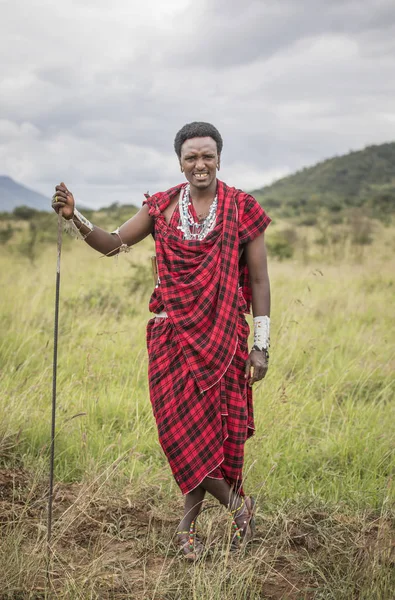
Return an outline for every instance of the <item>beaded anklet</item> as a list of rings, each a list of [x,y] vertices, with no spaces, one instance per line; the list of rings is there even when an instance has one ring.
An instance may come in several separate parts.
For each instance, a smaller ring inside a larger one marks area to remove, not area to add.
[[[246,507],[245,499],[242,497],[240,506],[239,506],[233,510],[230,510],[229,512],[232,518],[232,528],[234,532],[233,537],[231,544],[234,550],[239,549],[243,541],[245,535],[246,525],[248,525],[248,520],[243,522],[243,527],[239,527],[236,521],[236,516],[238,512],[242,509],[245,509]],[[241,517],[244,513],[244,510],[237,516]]]
[[[176,531],[177,535],[187,535],[190,537],[188,538],[189,548],[190,552],[193,553],[194,551],[194,545],[196,533],[195,528],[195,520],[193,520],[190,525],[190,527],[188,531]]]
[[[243,497],[241,503],[235,510],[229,511],[231,516],[233,517],[232,520],[232,527],[234,531],[234,534],[239,542],[241,541],[242,533],[243,529],[245,528],[240,528],[237,524],[235,520],[236,515],[240,509],[244,508],[245,506],[245,501]],[[244,525],[246,525],[248,521],[244,521]],[[240,516],[242,515],[244,511],[239,515]]]

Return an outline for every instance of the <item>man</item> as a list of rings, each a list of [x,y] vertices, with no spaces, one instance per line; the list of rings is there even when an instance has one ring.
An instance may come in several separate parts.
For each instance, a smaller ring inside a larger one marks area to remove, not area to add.
[[[72,194],[63,183],[56,187],[52,205],[57,212],[62,207],[62,214],[69,224],[93,249],[110,256],[127,249],[152,233],[155,239],[158,281],[150,301],[150,310],[156,315],[148,323],[147,336],[150,395],[160,441],[178,485],[185,496],[184,514],[177,533],[179,545],[185,557],[194,560],[203,552],[203,545],[196,536],[195,523],[207,491],[229,508],[233,518],[234,535],[231,545],[236,548],[250,539],[253,533],[254,500],[243,494],[242,475],[245,442],[254,430],[251,386],[266,375],[268,364],[270,291],[263,231],[271,221],[254,198],[219,181],[216,176],[219,169],[223,142],[218,130],[209,123],[195,122],[184,126],[176,135],[174,147],[187,182],[147,198],[138,213],[114,232],[109,233],[93,225],[77,211]],[[249,354],[247,345],[249,330],[244,315],[251,300],[254,317],[254,346]]]

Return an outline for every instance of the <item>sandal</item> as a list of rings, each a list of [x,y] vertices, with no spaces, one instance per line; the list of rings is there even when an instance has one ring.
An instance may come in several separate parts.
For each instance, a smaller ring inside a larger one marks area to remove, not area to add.
[[[240,506],[234,510],[230,512],[232,519],[232,525],[233,533],[231,541],[231,551],[237,551],[245,547],[253,538],[255,534],[255,509],[256,505],[254,497],[243,497]],[[243,524],[240,528],[235,519],[239,519],[244,516]],[[242,511],[238,514],[237,514],[240,510]]]
[[[199,559],[204,552],[204,546],[201,540],[197,535],[195,528],[195,519],[190,526],[189,531],[177,531],[178,541],[177,539],[179,550],[182,552],[183,556],[186,560],[195,561]]]

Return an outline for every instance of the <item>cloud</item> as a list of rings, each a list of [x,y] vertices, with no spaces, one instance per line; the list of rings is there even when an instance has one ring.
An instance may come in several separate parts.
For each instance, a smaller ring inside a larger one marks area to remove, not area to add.
[[[54,184],[63,179],[78,192],[84,204],[99,205],[118,200],[139,203],[143,192],[167,188],[181,180],[173,145],[174,134],[186,122],[205,119],[218,127],[225,140],[221,176],[229,183],[249,190],[316,161],[370,144],[395,139],[394,79],[395,53],[395,7],[392,0],[336,0],[329,3],[323,0],[279,1],[202,0],[199,5],[188,0],[153,0],[146,4],[132,0],[114,0],[111,4],[103,0],[65,0],[61,3],[37,0],[5,2],[0,30],[0,161],[0,171],[51,196]]]
[[[219,0],[212,2],[208,1],[202,5],[193,5],[189,12],[178,15],[180,35],[175,40],[176,44],[170,54],[178,64],[204,66],[209,69],[220,70],[269,58],[278,52],[288,51],[301,40],[332,34],[355,36],[366,33],[381,36],[383,31],[392,30],[395,20],[395,6],[391,0],[380,0],[376,3],[370,0],[361,3],[353,0],[339,0],[328,2],[324,0],[305,0],[298,2],[291,0],[280,0],[269,2],[254,0],[243,2],[239,0]],[[197,30],[204,31],[204,35],[196,35]],[[195,44],[189,44],[192,35]]]

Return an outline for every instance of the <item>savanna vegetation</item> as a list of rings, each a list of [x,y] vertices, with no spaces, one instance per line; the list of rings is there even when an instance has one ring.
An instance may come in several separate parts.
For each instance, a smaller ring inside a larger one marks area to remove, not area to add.
[[[329,159],[284,178],[267,187],[255,191],[254,194],[268,210],[287,218],[295,218],[301,225],[314,225],[320,222],[323,214],[333,224],[344,223],[362,213],[366,218],[387,222],[395,212],[395,142],[367,147],[360,151],[352,151],[348,154]]]
[[[321,217],[313,227],[281,220],[281,210],[267,233],[273,296],[271,365],[266,379],[255,388],[256,434],[246,445],[246,487],[258,498],[257,537],[244,554],[234,556],[227,551],[231,524],[226,512],[209,500],[198,525],[208,547],[207,557],[195,565],[182,562],[172,541],[183,503],[158,443],[148,395],[145,332],[152,281],[149,258],[154,248],[150,238],[117,259],[102,258],[82,243],[65,237],[62,257],[54,521],[49,567],[50,585],[46,578],[46,522],[56,250],[56,215],[20,211],[2,218],[0,225],[1,340],[0,459],[0,600],[55,598],[67,599],[234,600],[392,600],[395,596],[394,446],[395,442],[395,340],[393,316],[395,281],[395,229],[355,213],[336,224]],[[92,221],[110,228],[118,225],[133,209],[115,206],[92,215]]]

